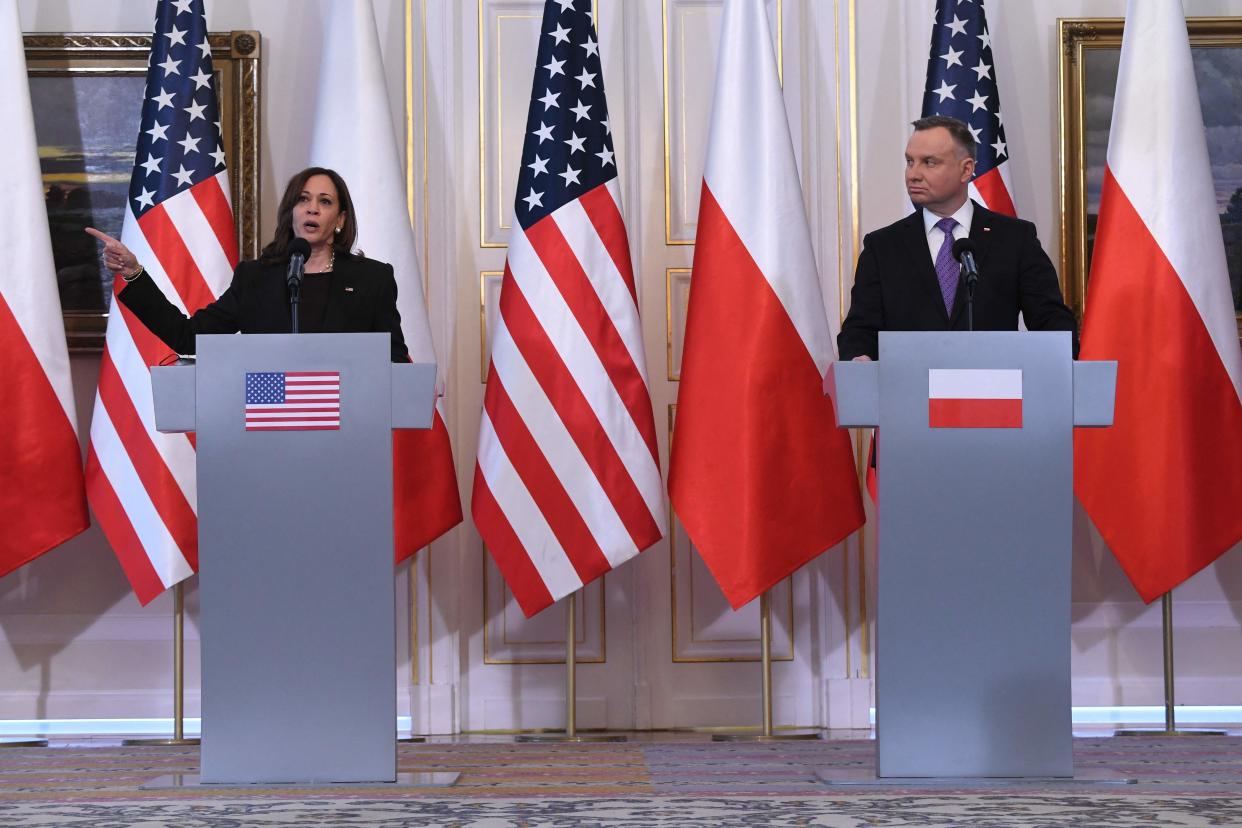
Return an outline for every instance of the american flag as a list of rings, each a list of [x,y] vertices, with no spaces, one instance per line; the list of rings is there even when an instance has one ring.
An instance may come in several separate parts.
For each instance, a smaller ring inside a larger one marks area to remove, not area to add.
[[[158,0],[135,162],[121,238],[172,302],[188,314],[213,301],[227,287],[238,258],[203,0]],[[87,489],[91,507],[142,604],[192,574],[197,568],[195,449],[190,434],[159,434],[154,428],[149,368],[167,358],[169,350],[114,298],[108,322],[87,458]]]
[[[937,0],[932,32],[926,87],[922,107],[922,116],[941,115],[954,117],[967,124],[977,144],[976,173],[971,185],[971,195],[991,210],[1016,217],[1006,165],[1010,152],[1006,142],[990,37],[982,0]]]
[[[635,287],[621,207],[615,159],[590,0],[550,0],[545,5],[511,235],[492,344],[471,507],[477,528],[523,611],[530,616],[657,542],[665,534],[666,518]]]
[[[245,377],[245,430],[340,430],[340,372],[246,372]]]

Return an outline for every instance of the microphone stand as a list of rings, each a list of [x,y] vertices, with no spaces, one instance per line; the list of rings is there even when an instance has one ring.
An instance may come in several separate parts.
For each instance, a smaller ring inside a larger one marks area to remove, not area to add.
[[[299,333],[299,316],[300,286],[300,280],[291,279],[289,283],[290,295],[291,319],[291,331],[294,335]]]
[[[290,259],[287,274],[287,283],[289,291],[291,314],[291,331],[294,335],[299,333],[299,313],[300,293],[304,264],[304,259],[302,255],[295,253]]]
[[[961,270],[961,279],[965,282],[966,294],[967,330],[973,332],[973,298],[975,289],[979,276],[973,253],[969,250],[965,250],[960,255]]]
[[[979,275],[974,255],[974,244],[967,236],[952,243],[952,255],[960,263],[960,280],[965,281],[967,308],[967,331],[973,331],[973,297],[975,288]]]
[[[966,281],[967,295],[966,299],[967,303],[967,330],[973,332],[973,296],[977,275],[973,273],[968,273]]]

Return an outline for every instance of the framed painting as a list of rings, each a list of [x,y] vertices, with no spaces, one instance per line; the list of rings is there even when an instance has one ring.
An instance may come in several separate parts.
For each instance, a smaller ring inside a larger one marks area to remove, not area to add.
[[[25,54],[53,251],[68,344],[72,352],[102,350],[112,292],[112,274],[105,269],[96,242],[82,230],[91,225],[119,238],[126,203],[145,88],[151,34],[125,33],[31,33],[24,36]],[[253,31],[209,32],[214,71],[213,83],[218,96],[239,250],[246,259],[258,254],[259,166],[259,33]]]
[[[1058,19],[1061,92],[1061,239],[1062,271],[1067,301],[1082,320],[1104,172],[1124,20],[1120,18]],[[1224,238],[1234,309],[1242,337],[1242,17],[1188,18],[1187,23],[1203,115],[1217,203]]]

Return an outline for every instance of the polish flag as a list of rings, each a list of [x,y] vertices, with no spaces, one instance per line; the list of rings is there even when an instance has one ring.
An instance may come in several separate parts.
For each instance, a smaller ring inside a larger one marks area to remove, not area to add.
[[[398,288],[397,304],[406,345],[414,362],[436,363],[436,353],[424,297],[422,273],[405,197],[405,180],[393,126],[372,0],[333,2],[321,54],[321,79],[313,117],[310,163],[337,170],[347,183],[356,210],[359,230],[356,248],[366,256],[392,264]],[[431,429],[398,429],[393,431],[395,560],[400,564],[462,521],[463,514],[441,396],[437,398]],[[437,390],[444,388],[441,374]]]
[[[1129,0],[1082,337],[1081,359],[1119,361],[1114,427],[1075,432],[1075,492],[1141,597],[1148,602],[1174,588],[1242,540],[1242,365],[1219,216],[1184,16],[1179,0]]]
[[[1022,373],[1020,369],[929,369],[929,428],[1022,428]]]
[[[724,7],[715,95],[701,198],[669,482],[670,499],[689,536],[734,609],[742,606],[862,526],[865,517],[848,433],[836,427],[832,404],[823,392],[823,378],[836,353],[827,319],[763,0],[728,0]]]
[[[6,102],[6,127],[0,131],[0,156],[6,161],[0,173],[0,188],[7,211],[0,232],[5,261],[0,270],[0,386],[4,399],[4,420],[0,438],[0,577],[10,572],[88,528],[81,452],[77,435],[73,392],[39,163],[17,5],[5,2],[0,8],[0,98]]]

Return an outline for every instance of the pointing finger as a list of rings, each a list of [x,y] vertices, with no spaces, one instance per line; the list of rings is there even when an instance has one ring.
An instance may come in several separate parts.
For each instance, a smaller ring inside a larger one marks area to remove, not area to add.
[[[92,227],[86,227],[84,231],[108,245],[110,243],[117,244],[117,240],[107,234]]]

